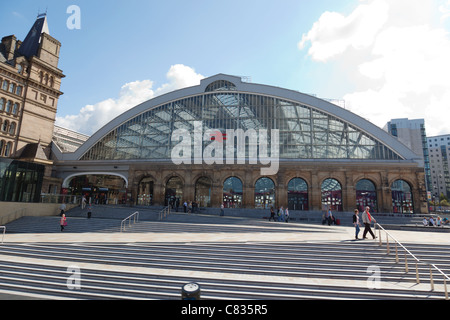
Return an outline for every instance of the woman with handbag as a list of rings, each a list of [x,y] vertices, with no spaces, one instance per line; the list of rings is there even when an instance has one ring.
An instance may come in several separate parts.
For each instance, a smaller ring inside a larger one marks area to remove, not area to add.
[[[62,214],[62,216],[60,220],[61,233],[63,231],[65,226],[67,226],[67,223],[65,214]]]

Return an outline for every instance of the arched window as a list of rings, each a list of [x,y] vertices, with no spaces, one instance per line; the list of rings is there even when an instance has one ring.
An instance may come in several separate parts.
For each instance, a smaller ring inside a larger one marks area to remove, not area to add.
[[[9,121],[7,120],[6,119],[3,123],[2,127],[2,131],[5,132],[7,132],[9,125]]]
[[[6,91],[8,89],[9,83],[7,80],[4,80],[2,85],[2,89]]]
[[[6,103],[6,100],[3,98],[1,98],[0,101],[0,111],[3,111]]]
[[[212,183],[211,179],[206,177],[202,177],[197,180],[197,181],[195,185],[195,203],[196,201],[198,207],[210,207],[211,205]]]
[[[183,196],[183,188],[184,186],[182,181],[180,177],[171,177],[167,182],[165,190],[165,205],[175,205],[177,198],[182,204]]]
[[[412,190],[410,184],[403,180],[397,180],[392,183],[391,189],[392,193],[393,211],[395,213],[413,213],[414,209],[413,202]]]
[[[254,196],[255,202],[255,208],[267,209],[271,207],[271,206],[275,206],[275,185],[273,181],[269,178],[263,177],[256,181],[255,186]],[[275,211],[277,209],[274,207]]]
[[[9,128],[9,134],[14,135],[15,133],[16,127],[16,123],[14,122],[12,122]]]
[[[300,178],[295,178],[290,180],[288,184],[288,208],[291,210],[298,210],[305,211],[309,210],[308,195],[308,186],[305,180]]]
[[[332,211],[336,211],[340,212],[343,211],[342,198],[342,187],[338,180],[332,179],[327,179],[323,181],[321,188],[322,192],[322,205],[324,209],[331,209]]]
[[[223,204],[225,208],[238,208],[242,207],[243,195],[243,186],[242,182],[239,178],[235,177],[230,177],[225,180],[223,187]]]
[[[12,108],[12,101],[8,100],[6,104],[5,111],[5,112],[10,113]]]
[[[6,145],[4,155],[6,156],[4,157],[9,157],[11,153],[12,149],[12,142],[8,142]]]
[[[53,89],[54,83],[54,78],[52,75],[50,78],[50,87],[52,87]]]
[[[6,143],[4,140],[1,140],[0,143],[0,156],[3,156],[3,153]]]
[[[19,103],[14,103],[13,110],[12,108],[12,113],[13,115],[17,115],[19,111]]]
[[[357,207],[360,211],[360,212],[364,211],[365,207],[368,206],[371,208],[371,212],[378,212],[377,198],[377,194],[375,184],[371,181],[366,179],[362,179],[357,182],[356,187],[356,203]]]

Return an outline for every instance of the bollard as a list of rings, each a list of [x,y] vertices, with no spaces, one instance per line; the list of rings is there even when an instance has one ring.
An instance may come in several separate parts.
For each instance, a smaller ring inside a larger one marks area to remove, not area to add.
[[[200,296],[201,292],[200,287],[197,283],[189,283],[184,285],[183,284],[182,291],[182,297],[181,295],[182,300],[200,300]]]
[[[398,250],[397,245],[397,241],[395,244],[396,261],[396,265],[397,264],[399,263]]]
[[[389,237],[387,233],[386,236],[386,243],[387,255],[391,254],[390,253],[389,240],[388,241]]]
[[[430,267],[430,281],[431,291],[434,291],[434,284],[432,270],[431,264],[429,267]]]
[[[407,256],[405,251],[405,272],[408,273],[409,272],[408,267]]]
[[[418,270],[418,263],[416,260],[416,283],[419,284],[420,282],[420,280]]]
[[[447,287],[446,278],[444,275],[444,283],[445,299],[448,300],[449,300],[448,292]]]

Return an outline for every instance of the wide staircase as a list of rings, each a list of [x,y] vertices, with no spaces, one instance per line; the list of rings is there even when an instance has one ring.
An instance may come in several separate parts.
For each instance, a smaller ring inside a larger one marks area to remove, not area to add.
[[[266,234],[267,241],[199,241],[195,237],[185,242],[81,242],[67,243],[43,242],[13,243],[6,241],[0,245],[0,292],[46,299],[137,299],[180,300],[182,285],[195,281],[201,288],[201,298],[218,300],[233,299],[264,299],[268,300],[315,299],[408,299],[445,299],[444,279],[434,272],[432,288],[430,282],[430,268],[425,265],[417,265],[417,273],[413,261],[409,258],[409,269],[407,273],[403,256],[397,261],[392,244],[389,255],[385,245],[380,246],[378,240],[348,241],[313,240],[309,241],[284,241],[280,238],[271,240],[272,235],[307,232],[323,232],[325,240],[328,226],[305,227],[301,224],[286,224],[243,218],[200,215],[173,214],[163,221],[158,220],[158,211],[150,210],[140,212],[141,220],[124,231],[131,236],[136,233],[204,233],[226,234],[235,232]],[[102,214],[99,210],[88,220],[82,212],[73,211],[68,213],[70,224],[65,232],[78,233],[95,232],[100,236],[120,232],[120,223],[125,211],[106,209]],[[450,274],[450,245],[406,243],[406,247],[419,259],[433,263],[445,273]],[[7,225],[7,234],[18,233],[59,233],[58,217],[34,218],[25,217]],[[79,270],[79,287],[71,287],[71,279],[77,279],[72,272],[75,265]]]

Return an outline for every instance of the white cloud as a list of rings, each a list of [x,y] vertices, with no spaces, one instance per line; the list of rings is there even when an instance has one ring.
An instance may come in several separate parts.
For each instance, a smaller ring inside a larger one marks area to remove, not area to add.
[[[348,17],[336,12],[325,12],[308,33],[303,35],[302,39],[297,46],[301,49],[304,49],[309,41],[311,44],[309,53],[315,61],[325,61],[343,53],[350,47],[357,49],[364,49],[371,45],[374,37],[386,22],[388,17],[388,5],[383,0],[377,0],[369,4],[365,4],[358,6]]]
[[[331,60],[345,69],[355,84],[357,91],[345,94],[346,105],[354,112],[368,119],[379,126],[394,118],[425,118],[427,135],[450,134],[450,129],[447,122],[450,117],[450,82],[448,78],[450,71],[450,39],[447,31],[432,19],[440,12],[442,18],[448,13],[433,0],[399,0],[393,1],[373,0],[362,3],[347,17],[334,13],[324,13],[298,45],[302,49],[310,44],[309,53],[313,60],[326,62]],[[339,19],[331,19],[333,15],[339,16]],[[360,40],[366,34],[366,41]]]
[[[158,89],[153,89],[154,82],[150,80],[146,80],[131,82],[123,85],[116,99],[110,98],[92,105],[88,105],[82,108],[78,114],[61,117],[56,117],[56,125],[91,135],[92,134],[110,121],[124,112],[140,104],[157,96],[179,89],[200,84],[200,80],[205,77],[200,74],[196,73],[194,69],[180,64],[172,66],[166,75],[168,82],[162,85]]]

